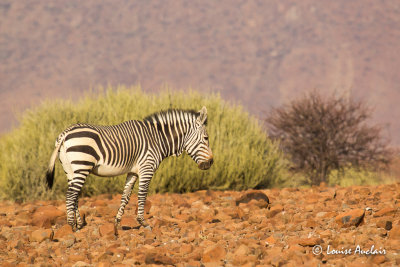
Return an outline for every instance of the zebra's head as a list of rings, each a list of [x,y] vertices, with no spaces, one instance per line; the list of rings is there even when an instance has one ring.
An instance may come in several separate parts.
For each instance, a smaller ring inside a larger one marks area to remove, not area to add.
[[[203,106],[196,116],[194,124],[190,131],[187,133],[187,137],[185,141],[184,148],[190,157],[197,163],[199,168],[203,170],[209,169],[213,163],[213,155],[211,149],[209,145],[209,141],[208,134],[206,130],[207,118],[207,109]]]

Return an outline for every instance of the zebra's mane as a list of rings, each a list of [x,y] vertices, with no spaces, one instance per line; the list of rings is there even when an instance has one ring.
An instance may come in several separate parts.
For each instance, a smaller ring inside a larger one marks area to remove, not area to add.
[[[190,116],[192,116],[196,118],[198,117],[200,113],[197,111],[193,110],[173,109],[169,109],[167,110],[163,110],[149,115],[142,120],[144,121],[148,121],[153,122],[154,120],[156,121],[160,121],[160,118],[166,118],[168,115],[172,115],[173,114],[178,117],[182,114],[186,114],[186,113]],[[207,120],[206,119],[205,124],[207,124]]]

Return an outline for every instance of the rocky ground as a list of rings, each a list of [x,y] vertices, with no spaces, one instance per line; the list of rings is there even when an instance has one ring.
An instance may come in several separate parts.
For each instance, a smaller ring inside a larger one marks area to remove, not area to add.
[[[120,196],[105,195],[80,199],[80,212],[85,215],[88,225],[74,234],[66,223],[64,201],[41,201],[20,204],[9,202],[0,202],[0,263],[4,266],[120,266],[146,265],[201,266],[297,266],[301,265],[312,266],[324,265],[351,266],[382,265],[393,266],[400,265],[400,183],[390,185],[335,188],[322,186],[305,189],[290,188],[240,192],[201,191],[188,194],[159,194],[150,196],[146,217],[153,230],[138,228],[135,218],[136,202],[134,196],[124,214],[118,238],[114,236],[113,220],[119,206]]]

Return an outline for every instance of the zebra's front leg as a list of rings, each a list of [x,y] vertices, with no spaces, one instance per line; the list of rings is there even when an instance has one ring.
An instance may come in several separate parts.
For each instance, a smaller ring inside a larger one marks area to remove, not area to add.
[[[153,175],[153,173],[145,175],[141,175],[139,180],[138,201],[138,207],[137,220],[141,225],[147,229],[151,229],[150,225],[145,221],[144,216],[144,208],[147,196],[149,184],[151,179]]]
[[[117,229],[120,225],[121,220],[123,213],[124,215],[124,210],[130,199],[131,193],[136,181],[138,177],[139,176],[135,173],[128,173],[123,193],[121,199],[121,203],[117,214],[115,220],[114,229],[114,233],[117,237],[118,235],[118,229]]]

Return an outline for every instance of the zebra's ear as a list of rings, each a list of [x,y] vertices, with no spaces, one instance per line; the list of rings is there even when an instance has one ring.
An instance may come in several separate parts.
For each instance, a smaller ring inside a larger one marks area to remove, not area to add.
[[[201,110],[199,112],[200,115],[199,116],[197,119],[201,124],[207,124],[207,110],[205,106],[203,106]]]

